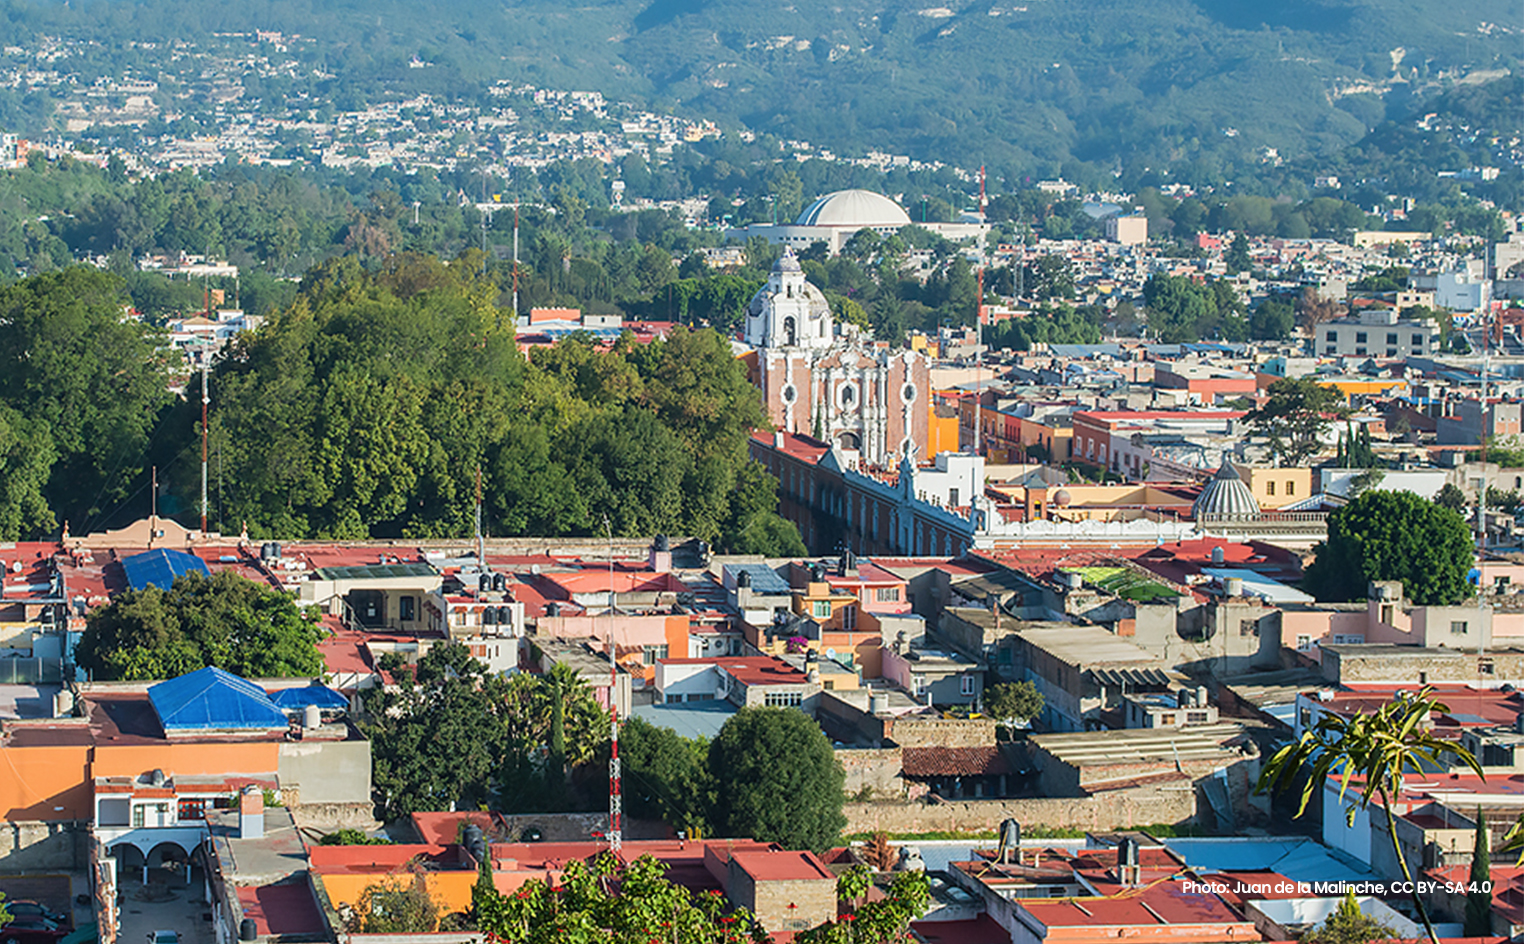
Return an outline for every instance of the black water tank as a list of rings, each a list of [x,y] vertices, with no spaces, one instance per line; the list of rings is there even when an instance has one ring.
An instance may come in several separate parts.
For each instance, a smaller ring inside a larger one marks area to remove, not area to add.
[[[258,930],[255,921],[250,918],[245,918],[240,921],[238,936],[240,941],[253,941],[257,939],[258,935]]]
[[[484,592],[491,590],[492,586],[492,574],[483,573],[479,576],[478,583],[478,590]]]
[[[748,588],[752,586],[752,580],[749,572],[743,570],[738,576],[736,580],[737,588]]]
[[[670,542],[668,536],[664,534],[657,534],[654,539],[654,550],[661,552],[670,551]]]
[[[462,843],[466,849],[478,863],[485,860],[487,852],[487,846],[482,828],[474,823],[467,823],[462,830]]]
[[[502,625],[511,625],[513,621],[510,607],[503,606],[498,608],[498,623]]]
[[[496,622],[496,609],[490,606],[483,609],[483,625],[494,625]]]
[[[282,548],[280,542],[271,542],[273,560],[280,560],[282,556]]]
[[[493,590],[500,592],[505,591],[507,587],[507,579],[505,574],[498,573],[493,575]]]

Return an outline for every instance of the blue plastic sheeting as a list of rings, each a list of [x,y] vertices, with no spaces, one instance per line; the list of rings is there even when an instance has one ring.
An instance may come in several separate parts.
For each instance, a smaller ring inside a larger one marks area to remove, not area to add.
[[[157,549],[124,558],[121,562],[129,583],[133,590],[142,590],[151,585],[168,591],[176,578],[190,572],[198,572],[205,575],[211,575],[206,565],[200,558],[188,553],[167,549]]]
[[[215,667],[207,667],[189,674],[151,686],[148,690],[148,696],[166,733],[173,731],[215,730],[263,730],[288,728],[287,718],[258,685]]]
[[[304,687],[280,689],[271,696],[271,700],[278,708],[288,711],[304,709],[308,705],[315,705],[324,710],[344,710],[348,708],[348,701],[343,695],[325,686],[315,684]]]
[[[1273,871],[1291,880],[1303,882],[1359,881],[1377,878],[1369,867],[1343,852],[1306,838],[1173,838],[1161,840],[1168,849],[1185,860],[1188,866],[1199,871]]]

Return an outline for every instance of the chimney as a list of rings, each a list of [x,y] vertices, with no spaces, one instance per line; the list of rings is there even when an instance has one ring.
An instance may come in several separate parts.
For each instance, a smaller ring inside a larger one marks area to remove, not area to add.
[[[785,433],[781,430],[775,430],[773,437],[773,445],[775,449],[782,450],[785,444]]]
[[[248,839],[264,838],[264,809],[263,792],[257,786],[249,785],[244,788],[239,798],[239,838]]]
[[[659,573],[669,573],[672,569],[672,556],[668,537],[663,534],[657,534],[651,546],[648,561],[651,569]]]

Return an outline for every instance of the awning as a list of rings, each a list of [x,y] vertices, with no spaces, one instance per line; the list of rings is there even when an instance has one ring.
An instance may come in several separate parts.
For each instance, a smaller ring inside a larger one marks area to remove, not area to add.
[[[1172,683],[1171,677],[1158,668],[1139,668],[1117,667],[1115,668],[1091,668],[1086,671],[1086,675],[1097,684],[1109,687],[1128,687],[1133,689],[1146,688],[1168,688]]]

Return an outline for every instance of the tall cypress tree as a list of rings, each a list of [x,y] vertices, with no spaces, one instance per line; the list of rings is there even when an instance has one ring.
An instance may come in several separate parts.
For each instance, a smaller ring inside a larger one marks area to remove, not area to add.
[[[1490,889],[1490,842],[1484,814],[1478,808],[1474,851],[1470,869],[1468,889],[1464,920],[1464,934],[1468,937],[1492,937],[1491,921],[1492,897]]]

